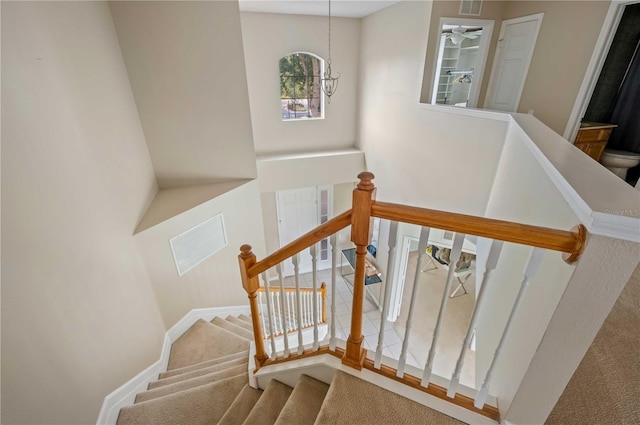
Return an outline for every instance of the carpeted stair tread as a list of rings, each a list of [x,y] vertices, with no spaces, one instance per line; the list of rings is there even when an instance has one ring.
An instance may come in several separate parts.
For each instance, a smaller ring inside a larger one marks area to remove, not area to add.
[[[200,386],[122,408],[117,421],[117,425],[173,425],[178,424],[201,425],[208,425],[216,423],[223,416],[238,394],[246,384],[248,379],[248,373],[240,375],[210,384]]]
[[[243,314],[241,314],[237,316],[238,318],[239,319],[244,321],[252,325],[252,321],[251,317],[248,316]]]
[[[172,345],[168,366],[167,370],[172,370],[241,352],[248,350],[250,343],[245,339],[218,326],[216,326],[204,320],[200,319],[179,338]]]
[[[335,375],[314,425],[345,424],[397,424],[456,425],[464,423],[421,405],[411,400],[338,370]]]
[[[136,396],[135,403],[138,403],[154,399],[200,386],[220,381],[229,378],[248,373],[247,372],[246,364],[242,366],[239,366],[223,371],[197,377],[187,380],[181,381],[168,385],[162,386],[143,392],[137,394]]]
[[[227,411],[217,424],[220,425],[237,425],[243,423],[263,393],[263,390],[253,388],[246,384]]]
[[[224,319],[238,326],[242,327],[247,330],[253,334],[253,327],[251,323],[248,323],[244,320],[238,318],[234,316],[229,316]]]
[[[218,326],[231,332],[249,341],[254,341],[253,333],[245,329],[244,328],[219,317],[215,317],[211,322],[213,325]]]
[[[246,419],[243,423],[245,425],[273,425],[277,419],[283,407],[286,403],[292,391],[292,388],[274,379],[272,379],[267,385],[262,395]]]
[[[301,375],[296,384],[290,396],[276,420],[275,425],[288,425],[292,424],[301,425],[313,425],[324,401],[329,385],[306,375]]]
[[[222,373],[228,370],[233,369],[239,366],[244,368],[245,372],[247,370],[248,358],[240,358],[206,368],[198,369],[194,371],[181,374],[150,382],[147,389],[149,390],[187,380],[214,373]]]
[[[246,365],[241,365],[221,371],[208,374],[177,382],[167,385],[159,386],[144,392],[138,393],[135,400],[136,403],[142,402],[160,397],[199,386],[216,382],[242,374],[247,372],[247,368]]]
[[[158,379],[162,379],[181,374],[191,372],[196,370],[205,368],[213,366],[242,358],[248,359],[249,350],[241,352],[232,354],[227,356],[221,357],[181,368],[170,370],[172,371],[164,372],[160,373]]]

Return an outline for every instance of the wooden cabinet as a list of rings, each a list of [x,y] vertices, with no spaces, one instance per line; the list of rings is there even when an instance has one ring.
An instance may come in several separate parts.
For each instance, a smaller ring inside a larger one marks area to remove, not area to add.
[[[610,135],[612,131],[618,125],[590,122],[583,122],[581,125],[575,140],[574,145],[596,160],[599,161],[606,147]]]

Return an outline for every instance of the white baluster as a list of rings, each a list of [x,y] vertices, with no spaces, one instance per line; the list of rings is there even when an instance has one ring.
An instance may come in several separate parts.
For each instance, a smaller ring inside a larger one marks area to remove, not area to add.
[[[296,254],[292,257],[294,268],[295,291],[296,297],[296,319],[298,335],[298,348],[297,350],[298,354],[302,354],[304,350],[303,342],[302,325],[302,305],[300,289],[299,276],[299,254]]]
[[[456,392],[464,362],[464,358],[467,350],[470,346],[474,331],[478,315],[481,310],[485,296],[487,286],[491,275],[497,264],[501,251],[503,245],[502,241],[493,240],[490,248],[477,299],[463,344],[447,392],[447,396],[451,398],[455,397]]]
[[[318,307],[317,297],[315,296],[317,291],[317,244],[313,244],[310,248],[310,251],[312,259],[312,289],[313,291],[311,296],[312,298],[312,305],[313,313],[312,317],[313,325],[313,334],[314,338],[313,343],[313,351],[317,351],[319,347],[318,321],[317,316],[319,308]]]
[[[331,284],[331,315],[330,348],[333,352],[336,347],[336,325],[335,327],[336,319],[336,285],[337,275],[336,271],[337,261],[337,235],[333,234],[330,238],[330,242],[332,255]]]
[[[306,313],[306,326],[308,327],[312,325],[312,304],[311,295],[310,291],[305,293]]]
[[[276,295],[278,294],[273,291],[270,292],[270,293],[272,308],[273,323],[274,329],[274,335],[278,335],[280,333],[279,329],[278,318],[277,299]]]
[[[390,301],[392,284],[393,284],[392,277],[394,276],[393,271],[393,267],[395,259],[397,234],[397,222],[393,221],[390,223],[388,243],[389,250],[384,294],[383,307],[381,315],[379,337],[376,352],[374,367],[378,369],[381,367],[381,363],[383,348],[384,333],[386,324]]]
[[[263,302],[264,304],[263,298],[263,294],[262,292],[258,292],[258,302],[260,313],[260,320],[262,325],[263,333],[263,334],[265,338],[268,336],[266,324],[265,320],[264,307]]]
[[[278,275],[280,292],[282,302],[280,314],[282,323],[282,327],[284,347],[284,354],[283,352],[285,358],[289,357],[289,347],[287,323],[287,311],[284,311],[289,309],[288,302],[287,303],[287,307],[285,307],[285,301],[288,301],[284,288],[284,283],[282,269],[282,265],[280,262],[276,267],[276,271]]]
[[[474,405],[477,409],[482,409],[488,396],[490,383],[495,365],[499,358],[503,348],[504,343],[512,327],[514,318],[517,313],[526,290],[531,280],[536,273],[543,259],[544,250],[540,248],[534,248],[531,253],[523,275],[521,286],[511,311],[500,340],[494,353],[492,361],[488,369],[480,389],[475,398]]]
[[[288,327],[289,331],[293,331],[294,329],[294,325],[295,321],[293,315],[294,310],[295,310],[294,306],[293,293],[289,292],[287,293],[288,313]]]
[[[273,324],[272,306],[272,302],[271,295],[269,288],[269,281],[266,272],[262,274],[262,276],[264,282],[268,321],[267,320],[270,338],[271,348],[271,358],[275,359],[277,356],[275,341],[275,336]]]
[[[404,374],[404,370],[406,363],[406,358],[409,340],[410,332],[412,324],[414,306],[415,306],[418,285],[418,281],[420,277],[420,272],[422,269],[422,263],[428,243],[430,228],[428,227],[422,227],[419,242],[417,263],[409,307],[408,316],[405,327],[405,333],[402,345],[400,357],[398,362],[397,377],[403,378]]]
[[[274,320],[275,330],[277,334],[282,334],[282,326],[280,318],[281,305],[280,300],[280,292],[272,292],[273,303],[274,309],[273,308]]]
[[[426,364],[423,373],[421,384],[423,386],[428,386],[431,374],[438,341],[447,304],[452,283],[455,277],[454,275],[458,260],[460,259],[462,246],[464,241],[465,235],[460,233],[455,233],[453,244],[450,256],[449,269],[437,320],[434,330]]]

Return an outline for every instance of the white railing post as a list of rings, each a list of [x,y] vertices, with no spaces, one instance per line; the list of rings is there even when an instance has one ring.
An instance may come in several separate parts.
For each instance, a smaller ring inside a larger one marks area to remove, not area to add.
[[[390,224],[388,242],[388,258],[384,294],[383,307],[381,315],[379,337],[376,352],[374,367],[378,369],[381,367],[381,361],[382,357],[384,336],[391,295],[391,289],[393,285],[393,267],[395,260],[398,222],[392,220]]]
[[[271,294],[269,288],[269,283],[266,271],[262,276],[264,282],[266,303],[267,309],[267,314],[268,318],[267,321],[270,339],[271,347],[271,358],[275,359],[277,355],[274,334],[275,336],[273,324],[272,305]]]
[[[432,341],[429,351],[427,361],[423,373],[421,384],[423,386],[428,386],[431,374],[436,351],[437,342],[439,337],[446,308],[452,283],[455,276],[454,276],[458,260],[460,259],[462,246],[466,235],[460,233],[456,233],[454,239],[450,257],[448,274],[442,298],[436,325],[433,332]]]
[[[288,323],[287,316],[289,308],[290,308],[286,302],[288,297],[287,296],[284,289],[284,285],[282,268],[282,264],[280,263],[276,265],[276,271],[278,275],[279,282],[279,286],[281,298],[281,309],[280,313],[282,325],[283,338],[284,348],[284,352],[283,354],[285,358],[289,357],[290,352],[289,352],[288,329]]]
[[[336,347],[336,328],[335,324],[336,320],[336,294],[337,274],[336,270],[337,264],[337,238],[336,234],[332,234],[330,238],[331,251],[332,255],[331,278],[331,317],[330,344],[330,348],[333,352]]]
[[[420,272],[422,269],[422,261],[426,252],[429,237],[430,229],[429,227],[422,227],[421,230],[418,248],[418,254],[417,263],[413,285],[407,321],[405,327],[405,333],[402,345],[396,376],[400,378],[404,377],[404,371],[406,363],[406,359],[410,334],[412,323],[413,312],[417,296],[417,289],[420,276]]]
[[[317,351],[319,349],[318,330],[318,322],[317,318],[318,308],[318,304],[316,295],[317,291],[317,243],[310,246],[310,251],[312,259],[312,288],[313,322],[313,334],[314,338],[313,343],[313,351]]]
[[[296,319],[298,335],[298,346],[297,350],[298,354],[302,354],[304,350],[303,342],[302,323],[302,306],[300,289],[299,276],[299,254],[295,254],[292,258],[293,263],[294,267],[294,274],[296,301]]]
[[[489,252],[477,299],[472,314],[468,327],[466,335],[464,339],[459,357],[447,391],[447,396],[451,398],[455,397],[456,392],[464,362],[464,359],[467,349],[469,349],[474,331],[477,318],[482,307],[484,298],[487,291],[486,288],[490,280],[490,276],[497,266],[503,244],[502,241],[493,240]]]
[[[475,397],[474,406],[479,409],[483,408],[489,393],[489,388],[494,368],[500,356],[505,341],[512,327],[513,322],[530,281],[535,276],[543,258],[544,250],[540,248],[533,248],[523,274],[523,279],[517,296],[504,329],[500,340],[497,346],[492,360],[479,391]]]
[[[262,326],[263,334],[265,338],[270,334],[268,334],[265,318],[263,300],[263,294],[262,292],[258,292],[258,303],[260,314],[260,321]]]

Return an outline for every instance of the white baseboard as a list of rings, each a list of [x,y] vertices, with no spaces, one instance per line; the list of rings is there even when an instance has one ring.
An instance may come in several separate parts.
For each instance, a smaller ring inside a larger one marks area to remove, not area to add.
[[[148,383],[157,378],[159,373],[165,371],[168,363],[171,345],[199,319],[209,321],[217,316],[224,318],[229,315],[250,315],[250,306],[237,306],[197,309],[192,310],[166,332],[159,360],[154,363],[117,389],[105,397],[97,422],[98,425],[115,425],[121,408],[133,404],[137,393],[146,390]]]

